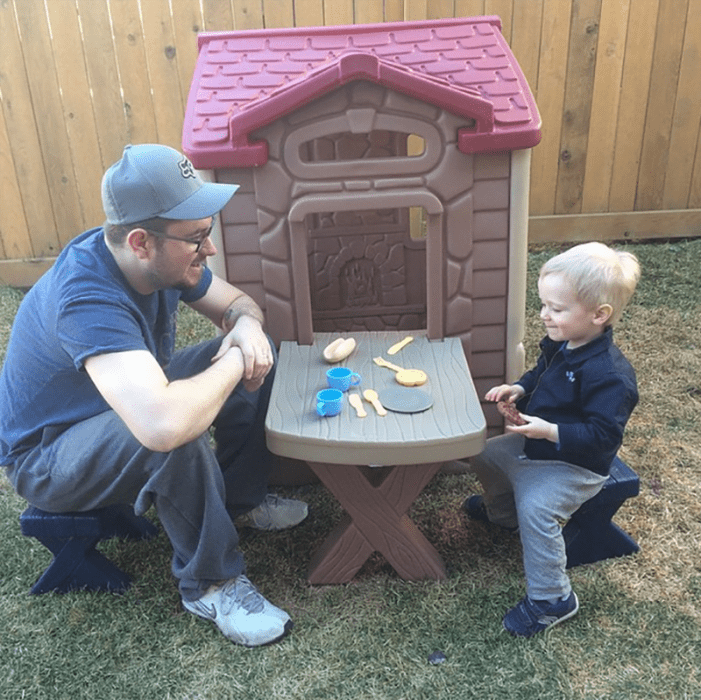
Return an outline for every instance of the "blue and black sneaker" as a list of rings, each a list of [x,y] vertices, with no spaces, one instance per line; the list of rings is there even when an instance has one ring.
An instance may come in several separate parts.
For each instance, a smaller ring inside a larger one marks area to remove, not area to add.
[[[514,636],[524,637],[528,638],[574,616],[579,608],[578,600],[576,594],[572,591],[568,597],[553,604],[546,601],[535,601],[526,596],[513,608],[507,612],[503,619],[503,627]]]
[[[491,522],[488,516],[485,504],[482,495],[472,495],[465,500],[462,507],[464,511],[470,519],[483,522],[494,525],[512,533],[517,532],[518,528],[516,527],[505,527]]]

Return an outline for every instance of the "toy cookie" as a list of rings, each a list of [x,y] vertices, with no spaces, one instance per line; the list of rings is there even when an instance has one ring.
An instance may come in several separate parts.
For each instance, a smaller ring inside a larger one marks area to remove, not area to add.
[[[526,425],[527,421],[523,419],[520,413],[512,402],[500,401],[497,404],[497,409],[501,415],[505,417],[509,422],[517,426]]]

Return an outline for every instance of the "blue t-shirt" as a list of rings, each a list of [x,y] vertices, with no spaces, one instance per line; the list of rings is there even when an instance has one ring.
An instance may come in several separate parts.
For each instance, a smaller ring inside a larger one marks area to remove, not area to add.
[[[193,302],[204,296],[212,281],[212,272],[206,267],[197,286],[187,291],[168,289],[143,296],[131,287],[117,265],[105,242],[103,228],[94,228],[82,234],[69,243],[52,266],[25,296],[15,318],[0,379],[0,464],[10,464],[17,455],[38,444],[44,427],[71,425],[106,411],[109,407],[84,370],[84,361],[91,356],[122,351],[148,350],[165,369],[174,351],[177,309],[180,301]]]

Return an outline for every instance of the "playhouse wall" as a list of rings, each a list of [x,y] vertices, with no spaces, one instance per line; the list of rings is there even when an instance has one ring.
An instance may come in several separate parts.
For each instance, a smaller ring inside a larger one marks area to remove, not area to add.
[[[374,110],[375,120],[389,113],[428,123],[440,132],[442,158],[419,173],[390,173],[391,165],[376,162],[358,167],[378,169],[377,174],[339,171],[338,163],[330,166],[329,176],[315,182],[291,176],[284,145],[301,128],[308,129],[316,110],[326,119],[344,119],[348,106],[338,93],[269,125],[257,135],[268,141],[271,160],[259,168],[231,168],[214,171],[217,181],[238,183],[241,188],[222,213],[223,242],[227,279],[253,297],[266,313],[269,332],[275,341],[299,337],[297,312],[295,283],[290,249],[295,206],[299,208],[320,195],[342,207],[355,198],[360,202],[385,202],[415,196],[440,225],[441,278],[443,291],[441,333],[461,339],[479,396],[495,384],[513,380],[523,364],[523,329],[527,235],[528,151],[463,154],[454,146],[459,119],[426,104],[400,95],[382,94],[378,87],[361,87],[365,108]],[[489,428],[501,430],[503,423],[491,406],[484,406]],[[275,268],[276,289],[271,289],[271,266]]]

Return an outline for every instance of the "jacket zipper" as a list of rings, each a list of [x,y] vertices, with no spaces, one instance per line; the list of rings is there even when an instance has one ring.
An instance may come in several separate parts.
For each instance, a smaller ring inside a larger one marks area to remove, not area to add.
[[[549,369],[559,353],[562,351],[563,346],[564,345],[560,344],[556,351],[548,361],[546,361],[546,365],[543,371],[538,378],[537,382],[533,389],[529,394],[525,412],[527,415],[529,412],[529,407],[533,396],[536,392],[543,378]]]

